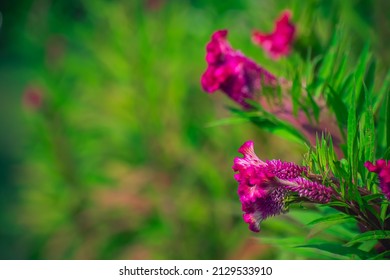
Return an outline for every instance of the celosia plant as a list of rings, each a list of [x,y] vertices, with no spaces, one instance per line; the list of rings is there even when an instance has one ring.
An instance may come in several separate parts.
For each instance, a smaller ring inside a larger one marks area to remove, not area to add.
[[[233,100],[246,108],[251,107],[244,100],[254,98],[255,91],[261,89],[262,84],[271,85],[276,83],[276,77],[258,65],[252,60],[246,57],[239,51],[233,49],[227,41],[228,30],[221,30],[215,32],[212,36],[210,41],[206,47],[207,52],[206,59],[208,66],[201,79],[201,83],[204,90],[210,94],[220,89],[227,94]]]
[[[244,221],[249,224],[249,228],[253,231],[260,231],[260,222],[268,217],[280,214],[287,211],[287,202],[302,201],[307,201],[317,203],[326,203],[330,201],[332,194],[332,189],[314,181],[307,179],[307,168],[290,162],[283,162],[279,160],[272,160],[264,162],[259,159],[255,153],[252,141],[248,141],[241,146],[239,152],[243,154],[243,158],[237,157],[234,161],[233,170],[239,172],[234,176],[239,184],[238,192],[244,213]]]
[[[304,76],[296,70],[291,80],[270,73],[240,52],[233,49],[227,41],[227,30],[214,32],[206,48],[206,61],[208,66],[201,80],[202,88],[209,93],[221,90],[239,105],[240,109],[234,108],[230,110],[241,119],[247,119],[262,128],[271,132],[287,134],[299,142],[308,144],[308,150],[302,165],[280,160],[262,160],[255,154],[253,141],[247,141],[237,150],[244,156],[234,158],[233,169],[236,173],[234,177],[238,183],[238,194],[243,213],[243,220],[248,224],[251,231],[260,232],[261,223],[269,217],[285,213],[294,205],[305,203],[332,208],[339,212],[316,220],[310,224],[326,223],[330,221],[334,224],[341,224],[347,219],[354,219],[362,232],[343,245],[353,247],[355,254],[362,258],[374,258],[390,256],[390,212],[388,207],[390,198],[390,135],[388,131],[390,116],[390,97],[385,95],[388,91],[388,82],[384,80],[383,87],[374,87],[372,60],[367,47],[363,51],[355,67],[348,70],[342,57],[344,50],[338,45],[341,36],[337,31],[326,55],[317,66],[309,61],[293,61],[310,70]],[[291,12],[284,12],[276,23],[274,31],[270,34],[263,34],[257,31],[253,33],[252,40],[266,50],[271,58],[276,59],[290,53],[297,26],[291,22]],[[363,249],[359,248],[360,244],[367,241],[378,241],[377,246],[367,246]],[[263,90],[264,85],[273,89],[270,94]],[[298,65],[292,65],[292,69],[299,69]],[[379,159],[373,164],[375,158]]]

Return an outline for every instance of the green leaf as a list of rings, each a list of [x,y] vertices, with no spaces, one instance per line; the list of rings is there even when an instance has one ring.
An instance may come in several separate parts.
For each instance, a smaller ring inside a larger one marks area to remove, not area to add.
[[[350,183],[356,182],[357,176],[356,172],[357,158],[356,153],[357,149],[356,144],[357,146],[357,138],[356,140],[357,131],[356,102],[356,88],[351,94],[349,103],[350,105],[348,114],[347,137],[347,152],[348,160],[350,167]]]
[[[350,96],[352,92],[353,94],[354,77],[353,73],[350,73],[345,79],[343,83],[339,92],[340,96],[343,100],[343,102],[348,104],[350,100]]]
[[[368,259],[371,260],[384,259],[389,257],[390,255],[390,250],[388,250],[386,251],[381,253],[377,255],[370,258]]]
[[[313,244],[297,246],[299,248],[307,248],[316,249],[320,251],[330,253],[332,257],[337,257],[342,259],[346,259],[355,258],[357,257],[361,259],[366,259],[372,257],[372,255],[366,252],[353,247],[346,247],[340,244],[336,243],[323,243],[321,244]]]
[[[386,132],[386,141],[387,147],[390,147],[390,126],[389,128],[390,120],[390,97],[388,94],[387,97],[385,116],[386,117],[385,122],[386,126],[385,124]]]
[[[351,241],[344,245],[346,246],[350,246],[358,242],[362,242],[370,240],[390,239],[390,231],[382,230],[378,230],[374,231],[369,231],[358,235],[354,237]]]
[[[214,127],[218,126],[227,125],[241,124],[247,122],[249,122],[249,120],[243,118],[233,117],[229,117],[231,118],[226,118],[209,122],[206,126],[207,127]]]
[[[388,92],[388,93],[385,97],[382,106],[379,107],[379,111],[377,123],[377,134],[378,150],[378,154],[377,156],[381,157],[386,154],[390,147],[390,129],[388,123],[389,125],[390,119],[390,92]],[[382,158],[386,159],[385,157]]]
[[[348,111],[346,106],[342,100],[339,94],[335,92],[335,91],[329,84],[330,93],[328,97],[330,102],[328,102],[328,104],[333,110],[336,116],[337,121],[340,130],[344,139],[345,139],[344,130],[344,128],[347,124],[348,115]]]
[[[355,145],[354,145],[356,138],[357,127],[356,112],[356,103],[355,92],[357,91],[353,91],[353,94],[351,95],[349,112],[348,113],[348,117],[347,124],[348,122],[347,131],[347,142],[348,158],[351,159],[352,155],[355,151]]]
[[[283,247],[289,247],[296,246],[299,244],[305,243],[305,239],[306,238],[297,236],[295,237],[287,237],[283,238],[273,237],[264,237],[264,236],[260,238],[261,242],[267,244],[271,244]]]
[[[317,75],[327,82],[325,84],[329,81],[333,73],[335,66],[337,55],[337,46],[339,41],[340,33],[338,29],[334,34],[331,43],[321,64]]]
[[[362,199],[367,202],[372,201],[370,200],[381,199],[382,201],[383,195],[383,194],[372,194],[364,196],[363,195]]]
[[[378,93],[375,99],[373,106],[373,111],[376,113],[380,107],[380,105],[386,102],[387,93],[389,92],[390,82],[390,72],[389,70]]]
[[[344,222],[344,221],[349,219],[353,219],[354,218],[350,216],[345,214],[339,213],[337,214],[329,215],[325,217],[319,218],[314,220],[307,224],[310,225],[314,225],[319,223],[335,221],[340,221]]]
[[[257,107],[258,111],[244,111],[234,108],[230,108],[230,111],[235,114],[239,115],[239,116],[252,122],[259,127],[276,135],[278,135],[289,140],[295,141],[301,144],[304,143],[309,143],[305,136],[298,130],[294,127],[288,123],[281,120],[277,118],[272,114],[266,111],[261,107]],[[256,102],[251,101],[250,104],[254,103]],[[258,104],[255,106],[259,106]]]
[[[347,232],[349,231],[343,227],[342,226],[348,221],[344,220],[333,220],[335,221],[330,221],[324,222],[314,225],[314,226],[310,231],[307,236],[307,238],[312,238],[322,232],[327,231],[326,234],[331,234],[338,237],[338,238],[342,238],[348,240],[351,238],[351,233]]]
[[[367,72],[364,83],[366,85],[367,89],[368,92],[372,93],[373,91],[375,80],[376,66],[376,62],[374,59],[370,65]]]
[[[330,203],[320,205],[320,207],[328,206],[330,207],[335,206],[349,208],[349,205],[344,202],[338,201],[334,201],[336,202],[328,202]]]
[[[364,146],[365,153],[364,157],[364,161],[368,161],[366,160],[372,161],[374,160],[375,152],[375,130],[374,117],[373,112],[371,106],[367,105],[368,106],[366,110],[365,119],[364,139],[365,137]]]
[[[318,105],[315,101],[311,92],[307,91],[307,96],[310,107],[311,108],[315,118],[316,122],[319,122],[320,109]]]
[[[325,81],[325,80],[320,77],[317,77],[313,82],[306,87],[306,90],[313,93],[315,95],[314,93],[322,86],[324,85]]]
[[[372,87],[368,88],[364,85],[365,100],[364,105],[364,109],[362,118],[361,122],[360,133],[361,142],[362,146],[358,149],[364,152],[364,156],[359,158],[359,160],[364,162],[368,160],[373,161],[374,160],[375,144],[375,132],[374,115],[372,107]],[[367,170],[361,166],[361,167],[367,175]]]
[[[369,51],[369,45],[367,44],[364,48],[358,60],[358,64],[355,72],[354,79],[355,77],[356,95],[357,98],[360,94],[361,90],[364,83],[364,78],[366,70],[367,70],[371,55]]]
[[[300,99],[302,91],[300,78],[298,72],[295,73],[297,74],[295,74],[292,86],[291,93],[293,104],[293,114],[296,118],[297,117],[299,108],[300,107]]]
[[[346,73],[348,57],[349,57],[347,53],[346,55],[343,56],[339,67],[335,75],[334,76],[334,80],[333,84],[336,89],[340,89],[339,88],[344,78],[345,77],[347,76]]]
[[[381,211],[380,215],[381,221],[384,225],[384,223],[386,219],[387,212],[389,205],[390,204],[382,204],[381,207]]]

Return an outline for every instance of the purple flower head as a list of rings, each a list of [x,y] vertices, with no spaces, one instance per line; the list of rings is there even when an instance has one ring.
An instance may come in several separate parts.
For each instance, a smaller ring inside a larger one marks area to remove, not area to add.
[[[390,161],[388,160],[381,159],[377,160],[375,165],[368,161],[363,165],[371,172],[374,172],[378,174],[380,185],[379,185],[383,193],[389,201],[390,199]]]
[[[322,204],[327,203],[331,200],[332,193],[333,193],[332,189],[321,184],[320,183],[311,181],[307,179],[301,177],[297,177],[297,178],[290,180],[290,183],[286,183],[286,188],[291,191],[297,193],[300,197],[304,197],[308,199],[313,202],[322,203]]]
[[[250,107],[245,101],[245,99],[252,99],[256,90],[261,89],[261,84],[272,85],[276,85],[276,78],[271,74],[259,66],[253,61],[243,55],[240,51],[234,50],[226,39],[228,32],[227,30],[219,30],[212,35],[211,40],[206,47],[206,59],[208,66],[201,78],[201,83],[204,90],[209,93],[221,90],[226,93],[229,97],[239,104],[246,108]]]
[[[206,63],[214,65],[225,62],[226,56],[233,55],[235,51],[234,50],[227,41],[226,39],[228,32],[227,30],[221,30],[217,31],[212,35],[211,40],[206,46]]]
[[[291,162],[283,162],[280,160],[267,160],[266,163],[268,167],[275,175],[277,177],[280,179],[291,179],[296,178],[302,175],[303,174],[307,175],[307,168],[296,164]]]
[[[248,223],[250,231],[259,232],[260,230],[260,225],[262,221],[269,217],[273,216],[278,215],[286,211],[285,206],[285,198],[288,191],[281,187],[278,187],[274,189],[267,195],[257,199],[254,203],[250,204],[243,204],[242,209],[244,213],[243,216],[244,222]]]
[[[239,184],[237,191],[240,199],[240,202],[244,204],[256,202],[255,201],[259,198],[265,197],[268,193],[276,184],[275,177],[272,173],[270,173],[265,170],[258,168],[254,169],[250,168],[238,174],[236,174],[235,178]]]
[[[248,141],[241,146],[238,151],[244,156],[243,158],[237,157],[234,159],[233,170],[239,172],[234,176],[239,184],[238,191],[239,196],[242,203],[249,203],[254,202],[258,198],[265,196],[267,192],[268,187],[272,185],[274,177],[273,173],[267,169],[266,163],[260,160],[257,156],[254,151],[253,145],[253,141]]]
[[[233,170],[238,173],[234,176],[238,184],[238,193],[244,214],[243,217],[245,222],[248,223],[251,230],[256,232],[260,230],[260,222],[268,217],[280,214],[286,211],[286,205],[285,203],[290,196],[295,193],[300,197],[304,197],[310,201],[318,203],[325,203],[329,202],[332,194],[332,189],[302,177],[308,173],[307,168],[291,162],[283,162],[279,160],[270,160],[265,162],[259,159],[254,151],[253,141],[247,141],[237,150],[244,156],[234,158]]]
[[[294,39],[296,29],[294,24],[290,21],[291,17],[291,11],[284,11],[276,22],[275,27],[273,32],[269,34],[265,34],[258,31],[254,31],[252,35],[252,39],[254,43],[262,47],[269,55],[272,59],[277,59],[288,54],[290,51],[291,46]]]

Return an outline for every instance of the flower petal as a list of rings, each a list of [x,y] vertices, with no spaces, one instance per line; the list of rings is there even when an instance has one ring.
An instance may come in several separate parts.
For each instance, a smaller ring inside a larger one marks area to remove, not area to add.
[[[282,56],[286,56],[290,51],[291,46],[294,39],[296,29],[294,24],[290,21],[291,19],[291,11],[284,11],[280,17],[276,22],[275,27],[273,32],[269,34],[265,34],[258,31],[254,31],[252,35],[252,39],[254,43],[262,47],[268,54],[271,58],[276,59],[280,58]]]
[[[201,78],[201,82],[203,89],[207,92],[211,93],[219,89],[226,93],[232,99],[245,108],[251,107],[244,101],[247,99],[253,99],[256,90],[260,90],[262,84],[276,86],[276,80],[275,76],[263,69],[253,61],[245,56],[239,51],[233,49],[227,41],[227,30],[219,30],[212,35],[211,40],[206,47],[206,59],[208,66]]]

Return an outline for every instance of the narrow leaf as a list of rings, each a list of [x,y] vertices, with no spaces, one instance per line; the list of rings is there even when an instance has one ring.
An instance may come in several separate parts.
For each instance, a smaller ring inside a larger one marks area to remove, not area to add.
[[[360,234],[356,236],[349,242],[344,246],[350,246],[358,242],[362,242],[370,240],[390,239],[390,231],[381,230],[378,230],[374,231],[370,231]]]
[[[342,257],[340,258],[348,259],[352,256],[356,256],[360,258],[361,259],[366,259],[373,256],[368,253],[353,247],[346,247],[340,244],[336,243],[324,243],[322,244],[311,244],[307,245],[297,246],[299,248],[310,248],[315,249],[333,254],[337,257]]]
[[[345,220],[353,218],[353,217],[350,216],[345,214],[339,213],[337,214],[329,215],[325,217],[319,218],[314,220],[307,224],[310,225],[314,225],[320,223],[333,221],[337,221],[340,220],[345,221]]]

